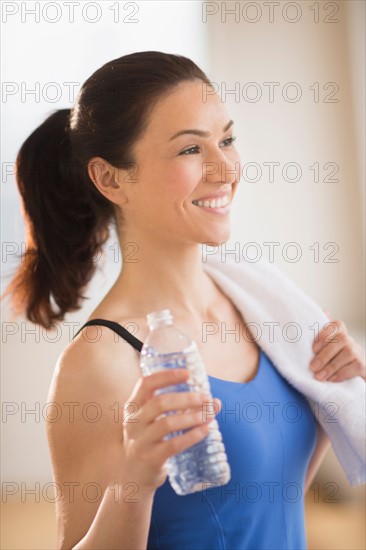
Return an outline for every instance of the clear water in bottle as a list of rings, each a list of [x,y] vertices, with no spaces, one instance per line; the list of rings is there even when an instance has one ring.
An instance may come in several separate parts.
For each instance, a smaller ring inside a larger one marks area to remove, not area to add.
[[[146,376],[161,370],[176,368],[187,368],[190,374],[186,383],[169,386],[159,389],[156,393],[192,391],[211,393],[209,381],[203,362],[195,342],[173,325],[173,317],[168,309],[147,314],[147,320],[150,330],[142,349],[140,364],[143,375]],[[231,476],[230,468],[218,424],[216,418],[209,422],[209,432],[206,437],[187,449],[169,458],[167,462],[167,469],[170,484],[178,495],[184,495],[205,489],[211,486],[227,484]],[[180,435],[192,428],[167,434],[166,439]],[[174,410],[164,414],[175,414]],[[213,413],[211,408],[206,416]]]

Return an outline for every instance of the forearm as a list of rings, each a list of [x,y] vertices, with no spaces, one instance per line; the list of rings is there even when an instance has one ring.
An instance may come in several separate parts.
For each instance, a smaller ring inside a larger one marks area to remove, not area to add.
[[[72,548],[72,550],[114,549],[126,549],[146,550],[154,496],[154,492],[148,491],[138,491],[133,494],[132,485],[128,491],[124,490],[117,493],[114,486],[111,490],[110,485],[105,492],[97,513],[89,530],[85,537]],[[122,483],[119,487],[123,487]],[[135,500],[138,502],[131,502]]]
[[[331,444],[330,440],[327,434],[318,422],[317,425],[317,440],[316,447],[313,454],[308,467],[305,484],[305,495],[311,485],[314,478]]]

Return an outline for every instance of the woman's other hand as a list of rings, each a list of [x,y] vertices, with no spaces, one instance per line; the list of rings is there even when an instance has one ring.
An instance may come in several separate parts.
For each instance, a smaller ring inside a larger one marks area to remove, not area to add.
[[[360,376],[366,381],[365,353],[362,347],[348,334],[346,324],[340,320],[331,320],[331,314],[326,310],[324,310],[330,320],[322,329],[314,340],[312,348],[315,355],[310,363],[310,369],[314,372],[314,377],[318,380],[325,381],[340,382],[356,376]]]

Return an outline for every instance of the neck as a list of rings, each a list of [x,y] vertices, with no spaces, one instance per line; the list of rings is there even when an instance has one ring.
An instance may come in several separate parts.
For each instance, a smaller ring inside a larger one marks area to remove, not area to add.
[[[163,309],[170,309],[175,318],[186,318],[206,319],[215,317],[215,306],[221,292],[217,286],[204,270],[201,255],[201,248],[199,244],[175,241],[151,239],[120,239],[122,254],[122,267],[121,272],[112,289],[118,300],[122,299],[127,308],[135,312],[134,317],[145,317],[147,313]]]

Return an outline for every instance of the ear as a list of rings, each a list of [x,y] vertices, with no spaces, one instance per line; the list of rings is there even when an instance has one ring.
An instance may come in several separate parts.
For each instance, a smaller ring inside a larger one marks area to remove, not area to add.
[[[100,157],[93,157],[88,163],[88,173],[90,178],[101,194],[105,196],[108,199],[117,204],[121,204],[121,198],[123,203],[126,197],[123,191],[123,187],[119,182],[118,169],[114,167],[104,159]]]

